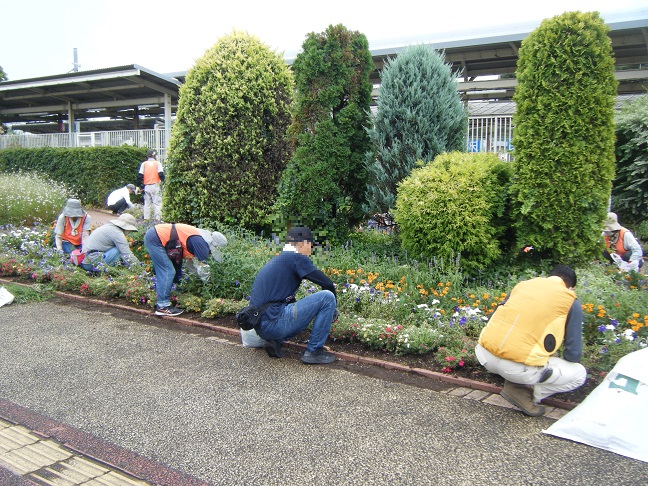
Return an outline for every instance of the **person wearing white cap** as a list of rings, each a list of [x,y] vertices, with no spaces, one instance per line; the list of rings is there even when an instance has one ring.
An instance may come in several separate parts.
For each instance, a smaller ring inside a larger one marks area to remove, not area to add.
[[[70,253],[75,249],[81,249],[83,240],[90,234],[91,222],[91,218],[82,207],[79,199],[68,199],[62,213],[59,215],[55,229],[55,243],[57,249],[66,253]]]
[[[136,187],[132,184],[127,184],[127,185],[111,192],[106,201],[107,208],[112,211],[113,214],[120,214],[127,209],[132,208],[133,204],[130,200],[130,194],[136,193]]]
[[[182,262],[195,259],[201,262],[206,261],[211,253],[215,260],[220,262],[222,258],[219,248],[228,244],[225,236],[216,231],[212,232],[181,223],[162,223],[149,228],[144,237],[144,243],[152,262],[156,278],[156,303],[155,314],[162,316],[175,316],[181,314],[183,310],[176,307],[171,307],[170,293],[174,282],[179,282],[182,272]],[[167,247],[173,247],[171,254],[167,252]]]
[[[643,265],[643,251],[640,244],[629,230],[618,223],[617,215],[613,212],[609,212],[606,219],[603,224],[603,234],[605,241],[605,248],[603,255],[606,260],[619,264],[621,262],[628,262],[633,264],[636,270],[640,269]]]
[[[137,264],[140,262],[130,249],[130,245],[126,237],[126,233],[137,230],[136,221],[135,217],[129,214],[121,214],[118,219],[112,220],[93,231],[83,244],[83,250],[85,257],[80,266],[87,270],[92,270],[102,263],[108,265],[113,265],[118,263],[120,259],[130,265]]]

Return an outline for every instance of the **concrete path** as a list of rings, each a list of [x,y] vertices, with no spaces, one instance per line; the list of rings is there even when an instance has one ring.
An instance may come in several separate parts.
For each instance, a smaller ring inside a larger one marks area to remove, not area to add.
[[[109,463],[116,474],[125,474],[122,484],[142,480],[151,484],[369,484],[373,485],[424,484],[516,485],[591,484],[648,484],[648,464],[541,433],[554,421],[547,417],[529,418],[513,410],[476,400],[355,374],[338,365],[308,366],[300,363],[293,352],[287,359],[270,359],[264,351],[247,349],[211,331],[183,326],[154,317],[117,317],[108,307],[80,307],[66,301],[0,307],[0,418],[11,427],[24,426],[21,432],[51,435],[62,446],[104,464]],[[13,479],[45,484],[30,474],[19,474],[4,462],[0,441],[0,482],[13,472]]]

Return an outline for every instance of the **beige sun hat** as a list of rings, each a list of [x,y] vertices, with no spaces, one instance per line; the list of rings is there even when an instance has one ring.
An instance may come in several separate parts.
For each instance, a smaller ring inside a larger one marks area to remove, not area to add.
[[[126,213],[119,216],[119,218],[115,220],[111,220],[110,222],[115,225],[126,231],[137,231],[137,225],[136,227],[137,222],[136,218],[132,215]]]
[[[618,219],[616,214],[612,212],[609,212],[603,224],[603,231],[616,231],[621,229],[623,227],[618,223]]]
[[[85,215],[85,212],[82,207],[80,200],[76,199],[68,199],[65,206],[63,210],[63,215],[67,217],[81,217]]]
[[[222,258],[222,254],[218,249],[218,247],[227,246],[227,240],[225,236],[221,233],[217,231],[211,232],[203,229],[199,229],[199,233],[202,238],[209,244],[210,250],[214,259],[220,262]]]

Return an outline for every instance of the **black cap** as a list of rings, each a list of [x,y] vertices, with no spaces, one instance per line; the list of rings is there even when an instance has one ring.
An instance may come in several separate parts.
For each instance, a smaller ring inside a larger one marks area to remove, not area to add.
[[[307,227],[292,227],[287,233],[286,242],[296,242],[307,241],[312,242],[313,240],[311,230]]]
[[[155,157],[157,154],[157,152],[153,149],[148,149],[146,155],[148,157]]]

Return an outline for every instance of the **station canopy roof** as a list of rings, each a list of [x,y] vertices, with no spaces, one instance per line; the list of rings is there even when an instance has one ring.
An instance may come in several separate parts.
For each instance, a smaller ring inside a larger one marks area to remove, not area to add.
[[[164,117],[165,102],[170,105],[172,116],[176,113],[180,85],[184,82],[185,72],[159,74],[136,64],[27,79],[0,82],[0,121],[12,124],[13,128],[36,133],[56,132],[60,123],[67,123],[70,110],[75,121],[82,122],[83,131],[116,130],[151,128],[156,121]],[[506,105],[509,112],[516,83],[515,78],[503,76],[514,73],[522,40],[530,34],[529,32],[447,42],[429,43],[432,47],[445,53],[446,60],[461,77],[457,85],[463,100],[496,103],[492,110],[500,112]],[[648,89],[648,18],[608,24],[615,60],[620,95],[647,93]],[[407,45],[371,50],[375,68],[370,78],[375,86],[375,97],[380,83],[380,72],[387,61],[397,56]],[[480,102],[480,110],[486,109]]]

